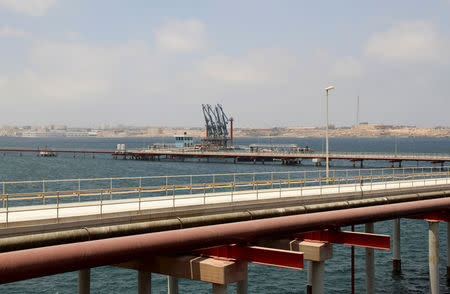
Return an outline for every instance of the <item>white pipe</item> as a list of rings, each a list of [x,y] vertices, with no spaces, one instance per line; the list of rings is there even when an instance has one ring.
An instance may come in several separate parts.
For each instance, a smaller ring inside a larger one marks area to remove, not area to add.
[[[439,294],[439,222],[433,221],[429,221],[429,264],[430,286],[430,294]]]
[[[375,292],[375,276],[374,255],[374,249],[372,248],[367,248],[365,249],[366,261],[366,293],[369,294],[374,294]],[[374,231],[374,224],[372,223],[369,223],[365,224],[365,232],[368,233],[373,233]]]

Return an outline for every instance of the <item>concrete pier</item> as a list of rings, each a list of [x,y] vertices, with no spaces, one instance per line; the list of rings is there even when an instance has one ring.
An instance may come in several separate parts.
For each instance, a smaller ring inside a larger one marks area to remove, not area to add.
[[[151,294],[151,272],[148,272],[139,270],[138,273],[138,294]]]
[[[393,238],[393,270],[396,274],[401,272],[401,258],[400,235],[401,231],[400,224],[400,219],[394,219]]]
[[[374,255],[374,249],[372,248],[366,248],[365,250],[366,264],[365,262],[366,268],[366,293],[369,294],[374,294],[375,292],[375,276]],[[374,233],[374,224],[372,223],[368,223],[366,224],[365,225],[365,232],[368,233]]]
[[[213,283],[212,286],[212,293],[215,294],[226,294],[227,286],[226,284],[217,284]]]
[[[435,221],[428,221],[429,225],[429,264],[430,294],[439,294],[439,222]]]
[[[227,284],[238,282],[238,290],[241,289],[239,293],[246,294],[247,284],[247,275],[248,271],[247,262],[243,261],[222,260],[206,257],[191,255],[184,255],[180,256],[153,256],[145,259],[128,262],[116,265],[124,268],[138,270],[138,294],[150,293],[151,277],[151,273],[163,274],[168,276],[168,293],[178,293],[178,278],[181,278],[212,283],[212,293],[226,293]]]
[[[172,276],[168,276],[168,294],[178,294],[178,278]]]
[[[312,261],[307,261],[307,278],[306,293],[308,294],[312,294],[312,282],[313,268]]]
[[[323,294],[324,292],[324,261],[312,261],[312,294]]]
[[[315,242],[303,241],[299,241],[295,240],[295,241],[290,242],[290,250],[299,251],[304,253],[304,259],[308,261],[308,270],[307,274],[308,279],[307,286],[307,293],[320,294],[324,293],[324,266],[325,260],[332,258],[333,254],[333,248],[332,244],[328,243]]]
[[[450,281],[450,224],[448,221],[447,224],[447,281]]]
[[[90,292],[90,269],[84,269],[78,271],[78,293],[81,294],[89,294]]]
[[[248,280],[246,279],[237,282],[237,294],[247,294],[248,292]]]

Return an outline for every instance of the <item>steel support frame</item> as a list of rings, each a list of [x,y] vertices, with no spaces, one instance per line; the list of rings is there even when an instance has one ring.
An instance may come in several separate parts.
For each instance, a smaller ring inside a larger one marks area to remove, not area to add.
[[[295,238],[300,239],[332,243],[355,246],[371,248],[378,249],[390,249],[390,236],[386,235],[381,235],[377,234],[356,232],[335,230],[326,229],[324,230],[316,231],[299,234],[295,234]]]
[[[203,246],[207,247],[240,242],[249,242],[269,236],[276,237],[292,235],[297,232],[318,230],[326,228],[386,220],[395,218],[408,217],[446,210],[450,205],[450,197],[432,199],[338,210],[295,215],[216,225],[142,234],[137,235],[61,245],[14,251],[0,254],[0,283],[5,283],[106,265],[122,263],[153,254],[172,254],[189,252]]]
[[[302,270],[304,267],[303,263],[304,261],[302,252],[298,252],[254,246],[248,246],[233,244],[227,245],[208,248],[194,251],[193,253],[214,258],[222,258],[245,261],[260,264],[272,266]]]
[[[412,217],[412,218],[417,219],[422,219],[427,221],[450,222],[450,212],[446,211],[444,212],[438,212],[426,214],[421,215]]]

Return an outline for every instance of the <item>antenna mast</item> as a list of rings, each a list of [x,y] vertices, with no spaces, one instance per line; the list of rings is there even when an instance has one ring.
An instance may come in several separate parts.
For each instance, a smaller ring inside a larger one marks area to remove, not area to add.
[[[356,118],[356,127],[359,126],[359,111],[360,103],[359,96],[357,96],[357,111],[356,115],[357,113]]]

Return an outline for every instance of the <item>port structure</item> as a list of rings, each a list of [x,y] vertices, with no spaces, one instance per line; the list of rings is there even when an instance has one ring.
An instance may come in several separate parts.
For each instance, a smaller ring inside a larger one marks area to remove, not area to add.
[[[2,240],[0,244],[0,284],[78,270],[78,294],[90,293],[91,268],[110,265],[137,271],[138,293],[151,293],[151,273],[167,275],[169,294],[178,293],[178,278],[210,282],[213,294],[226,292],[228,284],[235,283],[237,294],[248,294],[248,262],[293,269],[305,269],[304,261],[308,262],[306,293],[327,293],[324,284],[326,276],[325,263],[333,257],[334,244],[366,248],[365,271],[366,293],[376,293],[375,276],[376,267],[374,249],[391,249],[390,235],[375,234],[374,222],[394,220],[393,235],[393,267],[395,272],[401,272],[400,237],[400,218],[422,219],[428,222],[428,258],[423,260],[423,264],[428,261],[430,293],[439,293],[441,276],[439,272],[439,222],[447,222],[447,243],[449,239],[449,171],[418,170],[393,172],[386,178],[386,169],[371,171],[370,181],[360,181],[360,175],[351,170],[342,171],[345,178],[331,180],[320,175],[316,178],[298,173],[266,173],[264,177],[249,179],[248,175],[226,174],[211,174],[212,184],[202,175],[201,183],[191,179],[197,175],[175,176],[172,186],[165,175],[165,187],[158,187],[157,177],[116,178],[112,179],[47,180],[43,181],[5,182],[1,196],[5,204],[0,210]],[[365,224],[365,232],[343,231],[343,226]],[[69,189],[69,182],[75,183],[79,189],[56,191],[54,184],[61,183]],[[194,188],[204,189],[204,184],[211,185],[209,193],[191,193]],[[352,253],[351,262],[352,291],[354,287],[355,257]],[[186,177],[186,185],[180,186],[179,177]],[[155,189],[163,193],[159,196],[150,195]],[[186,190],[175,196],[175,190],[181,188]],[[450,261],[447,257],[447,280]],[[24,193],[23,187],[29,187],[29,193]],[[33,199],[43,204],[31,203]],[[291,288],[301,286],[292,283]],[[426,240],[415,240],[418,244]]]
[[[206,137],[202,139],[202,148],[207,149],[220,148],[220,149],[228,147],[228,143],[229,135],[227,127],[228,122],[231,121],[231,126],[233,119],[229,119],[223,110],[222,105],[218,104],[212,107],[210,104],[202,104],[202,108],[205,121],[206,133]],[[233,139],[232,136],[230,141],[232,146]],[[233,132],[231,129],[231,134]]]

